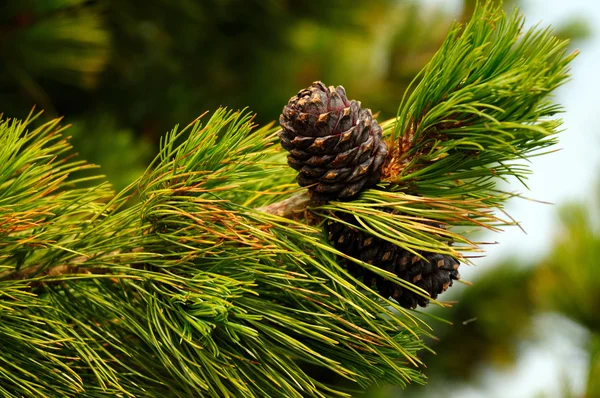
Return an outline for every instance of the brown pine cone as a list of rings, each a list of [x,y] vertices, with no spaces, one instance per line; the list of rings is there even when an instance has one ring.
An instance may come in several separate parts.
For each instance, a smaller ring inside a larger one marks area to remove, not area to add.
[[[289,151],[288,162],[291,167],[299,171],[297,178],[298,184],[311,190],[313,200],[322,201],[353,197],[365,187],[377,183],[380,178],[380,170],[388,151],[387,146],[382,140],[382,130],[369,109],[360,107],[360,102],[348,99],[342,86],[328,88],[322,82],[315,82],[309,88],[301,90],[296,96],[292,97],[284,108],[279,120],[282,128],[279,134],[281,145]]]
[[[339,222],[330,221],[326,225],[329,241],[338,250],[345,254],[390,272],[424,290],[429,293],[431,299],[436,299],[438,295],[445,291],[453,284],[453,280],[461,279],[458,270],[460,263],[449,255],[419,251],[422,258],[385,240],[373,236]],[[342,258],[342,262],[353,276],[363,281],[369,287],[376,286],[379,293],[386,298],[393,297],[402,307],[413,309],[418,305],[424,307],[428,304],[429,299],[372,272],[360,265]],[[349,224],[357,225],[355,218],[349,214],[338,213],[337,216]]]

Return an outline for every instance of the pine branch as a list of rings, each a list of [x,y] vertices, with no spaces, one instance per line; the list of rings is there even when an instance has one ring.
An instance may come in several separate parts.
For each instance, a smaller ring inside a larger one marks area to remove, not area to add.
[[[57,265],[47,269],[44,264],[30,266],[19,271],[11,270],[0,272],[0,282],[4,280],[12,280],[29,279],[35,277],[45,277],[43,276],[56,277],[62,275],[85,274],[108,274],[112,272],[111,268],[85,267],[85,264],[90,258],[86,256],[80,256],[71,260],[66,264]],[[303,191],[284,200],[257,209],[258,211],[286,218],[296,218],[298,214],[303,214],[307,211],[307,207],[310,202],[310,198],[307,191]],[[119,249],[106,254],[100,253],[91,257],[96,258],[103,256],[115,257],[122,253]],[[145,250],[141,247],[132,250],[132,253],[139,252]]]
[[[390,140],[395,155],[388,165],[387,173],[389,181],[431,196],[464,193],[468,195],[492,194],[495,179],[513,176],[523,182],[531,171],[522,161],[555,144],[561,121],[552,117],[562,109],[551,102],[550,94],[568,79],[568,65],[578,53],[566,54],[568,41],[553,37],[550,29],[531,28],[527,32],[523,31],[524,18],[516,10],[507,18],[500,7],[488,3],[477,7],[474,18],[463,28],[457,22],[438,52],[418,77],[419,81],[412,93],[401,103]]]
[[[417,337],[425,332],[414,317],[404,311],[397,315],[373,293],[363,292],[346,280],[329,247],[322,243],[320,229],[239,204],[257,202],[255,186],[273,183],[264,189],[276,200],[288,188],[277,188],[286,167],[271,162],[279,153],[273,144],[275,129],[268,127],[250,133],[252,126],[248,114],[219,111],[202,127],[199,122],[167,135],[154,165],[134,186],[107,201],[102,197],[84,199],[92,190],[82,190],[71,202],[74,226],[50,213],[41,214],[35,223],[22,224],[18,233],[7,232],[16,244],[20,236],[46,245],[27,248],[25,259],[13,257],[14,247],[0,246],[4,269],[30,278],[0,280],[0,304],[4,309],[0,326],[0,341],[11,348],[2,357],[20,366],[35,357],[36,366],[26,366],[31,374],[16,370],[2,371],[9,390],[30,396],[54,394],[73,395],[84,390],[91,395],[122,392],[138,396],[155,395],[158,390],[177,396],[203,395],[256,396],[344,395],[308,376],[299,364],[322,366],[363,386],[384,378],[395,384],[420,381],[416,352],[423,344]],[[24,141],[31,140],[23,124],[13,123],[14,130],[4,129],[1,136],[12,138],[5,148],[23,158],[19,166],[2,173],[4,183],[22,181],[21,172],[32,169],[42,146],[35,141],[26,153],[17,151]],[[13,222],[22,199],[15,188],[4,198],[5,214]],[[48,208],[58,208],[66,192],[56,189],[43,196]],[[42,238],[59,226],[64,230],[60,246]],[[141,203],[125,208],[131,189],[141,192]],[[44,319],[22,331],[22,318]],[[64,373],[51,372],[57,360]],[[47,357],[45,353],[57,351],[58,357]],[[39,179],[45,169],[31,175]]]
[[[383,169],[384,179],[377,188],[365,191],[358,200],[345,203],[331,203],[316,210],[320,217],[335,223],[343,221],[335,214],[352,214],[360,229],[414,253],[420,250],[450,255],[462,262],[470,262],[463,253],[479,251],[479,243],[470,241],[465,236],[465,228],[484,228],[497,231],[504,226],[518,225],[503,210],[504,203],[517,194],[498,189],[497,183],[514,178],[524,184],[531,171],[527,163],[529,158],[551,152],[551,147],[556,144],[561,121],[554,116],[563,110],[552,101],[551,93],[568,79],[568,65],[578,53],[566,54],[568,41],[554,37],[550,29],[531,28],[524,33],[522,16],[516,10],[508,17],[500,7],[488,2],[475,8],[473,17],[465,27],[456,22],[441,48],[414,81],[415,88],[406,94],[399,108],[397,119],[382,123],[391,155]],[[436,223],[461,229],[433,230],[422,226]],[[390,218],[389,210],[399,215]],[[456,242],[455,246],[448,246],[447,241]],[[391,275],[379,273],[387,278]]]
[[[310,202],[310,197],[308,191],[302,191],[280,202],[273,203],[269,205],[261,207],[257,210],[267,213],[287,218],[293,218],[295,214],[299,214],[305,212]]]
[[[548,101],[548,93],[564,81],[570,56],[564,54],[565,43],[535,29],[515,43],[523,21],[517,15],[507,19],[498,8],[480,7],[461,35],[457,26],[422,75],[422,80],[402,105],[398,119],[385,125],[390,141],[396,144],[385,182],[349,202],[309,203],[293,182],[294,176],[277,144],[276,127],[255,127],[250,114],[219,109],[207,120],[199,119],[180,131],[177,127],[163,138],[158,156],[136,183],[116,194],[104,183],[88,189],[79,184],[102,177],[78,177],[78,173],[94,167],[73,159],[58,120],[27,132],[30,120],[0,122],[0,297],[0,393],[8,397],[87,396],[156,396],[303,397],[348,396],[342,391],[310,376],[304,369],[308,365],[326,369],[364,388],[381,382],[403,385],[423,382],[418,351],[424,349],[423,336],[430,336],[430,329],[417,314],[400,306],[395,300],[384,299],[340,265],[340,256],[424,296],[426,292],[382,269],[340,253],[329,244],[321,228],[327,221],[345,222],[338,214],[352,214],[360,230],[416,253],[421,250],[446,254],[462,259],[479,245],[468,238],[464,229],[487,228],[494,230],[511,223],[492,214],[511,195],[495,190],[495,179],[510,176],[524,177],[528,170],[515,162],[553,144],[559,122],[546,119],[558,109]],[[307,222],[305,214],[317,215],[320,223]]]

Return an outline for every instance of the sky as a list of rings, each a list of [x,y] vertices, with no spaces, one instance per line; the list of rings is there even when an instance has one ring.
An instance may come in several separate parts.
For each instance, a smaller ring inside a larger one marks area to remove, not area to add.
[[[600,166],[600,108],[598,98],[600,91],[600,1],[590,0],[523,0],[519,3],[528,27],[536,24],[558,26],[573,18],[584,18],[591,30],[591,37],[573,46],[581,52],[572,64],[572,80],[557,91],[556,100],[565,107],[563,131],[560,137],[559,152],[532,159],[533,174],[528,181],[529,190],[519,188],[525,196],[538,200],[554,203],[549,205],[518,199],[509,202],[507,209],[511,216],[520,222],[526,233],[517,228],[509,228],[500,234],[485,235],[483,241],[495,241],[499,244],[486,247],[487,257],[478,261],[476,267],[461,269],[462,278],[472,280],[487,266],[491,266],[510,256],[532,262],[548,253],[553,236],[560,232],[556,211],[558,205],[571,201],[582,202],[591,201],[595,189],[600,180],[596,177]],[[509,370],[499,372],[481,368],[480,382],[475,386],[452,392],[449,396],[459,398],[499,397],[528,398],[543,393],[546,398],[561,397],[561,390],[567,382],[580,397],[584,392],[588,369],[588,359],[586,351],[582,348],[587,338],[585,331],[557,316],[545,315],[534,321],[539,338],[535,341],[527,341],[522,344],[517,365]],[[425,0],[433,5],[454,8],[459,8],[460,1]]]

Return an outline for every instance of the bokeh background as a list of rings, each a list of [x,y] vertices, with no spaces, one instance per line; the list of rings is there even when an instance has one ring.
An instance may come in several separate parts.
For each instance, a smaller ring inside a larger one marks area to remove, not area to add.
[[[292,95],[315,80],[344,85],[350,97],[379,113],[379,121],[394,117],[405,87],[439,47],[452,20],[468,20],[475,2],[471,0],[371,0],[367,1],[257,0],[0,0],[0,112],[7,117],[26,117],[34,105],[45,112],[43,118],[64,117],[79,155],[98,165],[118,190],[140,175],[156,152],[160,136],[177,124],[186,124],[202,113],[222,105],[234,108],[250,107],[260,124],[276,120],[283,106]],[[410,386],[405,392],[391,387],[373,387],[365,397],[600,397],[600,177],[600,113],[597,106],[600,89],[600,3],[593,0],[526,0],[504,2],[507,9],[517,4],[527,17],[527,25],[552,25],[559,36],[571,38],[573,47],[582,50],[572,67],[573,80],[557,92],[557,99],[566,109],[560,151],[532,160],[534,173],[525,186],[510,186],[533,200],[514,199],[507,208],[527,233],[515,227],[497,235],[485,234],[480,239],[498,244],[488,246],[488,257],[476,260],[477,266],[461,269],[461,273],[473,286],[459,285],[444,295],[443,300],[456,302],[451,309],[432,308],[427,310],[454,323],[433,322],[439,340],[430,342],[438,355],[426,355],[428,386]]]

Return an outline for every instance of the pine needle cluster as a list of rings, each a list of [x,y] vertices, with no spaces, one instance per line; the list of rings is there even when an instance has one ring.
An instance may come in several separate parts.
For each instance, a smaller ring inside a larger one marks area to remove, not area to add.
[[[58,120],[32,128],[33,116],[24,121],[2,120],[0,129],[0,394],[9,397],[153,397],[161,395],[179,397],[313,397],[348,396],[345,392],[308,374],[306,366],[324,368],[363,387],[378,383],[406,384],[424,382],[418,353],[431,331],[418,312],[405,310],[392,300],[383,299],[337,264],[339,253],[328,244],[320,224],[306,222],[301,213],[289,218],[265,209],[302,192],[294,182],[295,172],[286,165],[273,125],[254,127],[251,113],[219,109],[209,118],[200,118],[180,131],[177,127],[163,138],[158,156],[137,181],[117,194],[99,177],[78,177],[79,173],[95,167],[75,159]],[[424,249],[461,258],[477,245],[453,226],[496,228],[504,222],[492,213],[511,195],[496,190],[495,180],[509,176],[524,178],[528,172],[522,161],[555,143],[559,121],[550,117],[559,110],[548,95],[567,78],[566,43],[537,28],[521,34],[523,19],[516,13],[507,18],[498,7],[480,6],[465,29],[457,24],[401,105],[397,119],[384,124],[395,157],[389,160],[386,181],[350,202],[333,202],[303,209],[325,222],[339,212],[353,214],[363,230],[412,251]],[[351,258],[392,280],[396,276]],[[393,215],[380,208],[398,210]],[[418,292],[408,282],[397,281]]]

